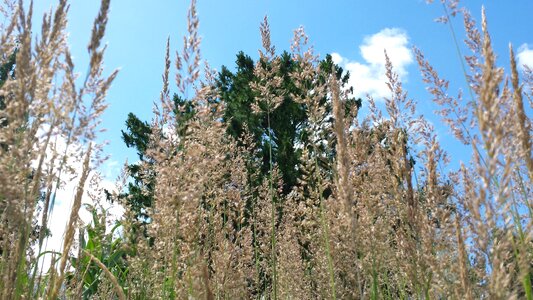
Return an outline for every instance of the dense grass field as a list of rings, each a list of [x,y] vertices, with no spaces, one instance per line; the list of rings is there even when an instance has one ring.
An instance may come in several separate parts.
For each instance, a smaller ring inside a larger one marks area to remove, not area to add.
[[[371,96],[363,102],[352,96],[347,75],[329,56],[319,57],[309,45],[303,27],[295,30],[290,52],[278,53],[271,43],[268,17],[261,22],[262,49],[258,61],[241,54],[236,71],[215,72],[202,62],[195,0],[187,13],[188,32],[175,60],[168,43],[162,89],[151,120],[146,122],[130,115],[123,141],[138,152],[140,161],[126,166],[114,189],[104,189],[97,171],[107,156],[97,138],[107,93],[118,72],[104,72],[104,38],[110,1],[103,0],[89,39],[89,68],[85,78],[76,75],[67,38],[68,2],[61,0],[39,29],[32,26],[32,6],[6,1],[3,5],[4,24],[0,31],[0,299],[533,299],[533,164],[532,149],[533,69],[517,66],[512,46],[498,57],[508,60],[510,68],[498,67],[484,11],[479,22],[454,1],[442,1],[447,22],[464,23],[466,43],[470,52],[459,55],[468,89],[456,97],[419,48],[413,49],[421,74],[433,99],[441,108],[438,114],[460,142],[471,148],[471,160],[452,172],[444,166],[455,159],[440,142],[433,124],[417,113],[417,102],[409,97],[385,51],[386,82],[391,92],[380,106]],[[57,190],[74,177],[76,186],[66,226],[59,252],[46,249],[50,234],[49,215],[55,205]],[[111,201],[124,207],[124,213],[114,224],[102,203]],[[87,200],[92,222],[81,222],[78,213]],[[362,105],[367,105],[367,114],[360,113]]]

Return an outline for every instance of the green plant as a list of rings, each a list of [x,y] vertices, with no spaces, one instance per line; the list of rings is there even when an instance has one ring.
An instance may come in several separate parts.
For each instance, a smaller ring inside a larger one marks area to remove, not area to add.
[[[79,297],[85,299],[92,299],[97,293],[102,281],[107,277],[106,271],[102,269],[101,265],[105,266],[117,281],[120,286],[127,291],[127,287],[126,283],[128,268],[126,258],[129,253],[120,234],[122,226],[118,221],[109,229],[106,223],[109,217],[107,211],[102,207],[97,208],[86,203],[86,208],[92,215],[92,221],[85,227],[80,229],[79,235],[78,256],[70,258],[70,264],[76,269],[68,275],[74,289]]]

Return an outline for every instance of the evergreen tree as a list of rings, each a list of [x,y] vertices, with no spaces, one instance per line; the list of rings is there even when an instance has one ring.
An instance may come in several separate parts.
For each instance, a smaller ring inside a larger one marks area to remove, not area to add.
[[[259,148],[258,159],[262,161],[262,173],[266,175],[269,171],[269,148],[272,147],[272,162],[276,164],[280,171],[283,181],[283,193],[288,194],[297,183],[297,179],[301,177],[301,173],[298,169],[302,153],[301,147],[308,141],[310,133],[306,127],[308,120],[307,109],[304,104],[295,102],[292,95],[303,93],[295,85],[291,76],[291,72],[298,72],[299,68],[298,63],[294,61],[289,53],[285,52],[281,55],[281,62],[278,75],[283,81],[281,89],[284,96],[283,103],[270,113],[270,135],[273,140],[268,140],[269,132],[266,115],[255,114],[251,109],[256,95],[250,84],[258,80],[254,72],[255,64],[251,57],[239,51],[236,61],[236,70],[233,74],[227,67],[223,66],[217,81],[217,87],[220,93],[220,100],[224,102],[226,106],[224,121],[227,125],[227,133],[239,140],[246,131],[253,136],[253,141]],[[320,65],[324,82],[332,72],[334,64],[331,56],[327,55]],[[344,86],[348,83],[349,73],[343,74],[342,68],[335,66],[336,77]],[[361,106],[361,100],[353,98],[346,102],[346,113]],[[325,108],[325,117],[331,115],[332,107],[325,97],[322,101]],[[329,117],[328,123],[332,122],[333,118]],[[332,149],[329,154],[331,159],[333,154]]]
[[[5,63],[0,66],[0,87],[2,87],[6,81],[10,78],[14,78],[15,74],[16,55],[16,51],[13,52],[13,53],[8,56],[3,58],[4,61],[5,59]],[[5,109],[6,106],[5,101],[5,96],[1,95],[0,95],[0,108],[1,110]]]
[[[294,61],[289,53],[285,52],[281,55],[281,65],[278,75],[283,79],[282,90],[284,99],[280,106],[271,113],[271,142],[268,138],[268,128],[266,116],[255,114],[251,109],[256,95],[250,84],[258,80],[254,73],[255,63],[249,55],[239,52],[236,59],[236,72],[231,72],[227,67],[223,66],[216,83],[220,96],[217,100],[224,103],[225,110],[223,120],[227,127],[227,133],[237,139],[241,139],[245,133],[249,133],[253,138],[253,142],[258,148],[256,159],[261,162],[261,172],[265,177],[269,171],[269,147],[272,146],[272,161],[278,165],[283,181],[283,193],[288,194],[297,183],[302,174],[298,168],[302,152],[301,146],[306,143],[310,133],[306,128],[308,117],[305,105],[294,101],[291,96],[302,92],[294,85],[291,72],[298,72],[298,63]],[[126,121],[126,131],[122,131],[122,138],[128,147],[136,149],[140,162],[128,165],[128,170],[133,182],[128,183],[128,192],[119,196],[126,199],[126,203],[135,214],[137,221],[144,225],[150,222],[147,210],[152,204],[155,175],[148,169],[140,167],[141,163],[152,164],[145,154],[151,134],[150,124],[130,113]],[[174,114],[176,115],[178,136],[187,130],[181,125],[194,116],[195,110],[191,102],[174,94]],[[327,55],[320,65],[325,81],[333,69],[334,64],[330,55]],[[347,84],[350,74],[343,74],[343,69],[335,65],[336,75],[343,85]],[[353,98],[346,102],[346,113],[361,105],[361,100]],[[331,115],[331,105],[324,97],[323,104],[326,108],[326,115]],[[331,160],[334,155],[334,144],[326,152]],[[330,116],[328,122],[334,122]]]
[[[134,163],[127,166],[129,174],[134,181],[128,183],[128,193],[120,196],[124,197],[131,210],[135,213],[135,217],[142,223],[148,222],[148,215],[145,209],[151,206],[153,195],[153,176],[144,172],[141,167],[140,163]],[[129,113],[126,122],[126,132],[122,130],[122,137],[127,147],[136,149],[140,162],[145,162],[145,152],[148,146],[151,132],[150,124],[140,120],[134,113]]]
[[[125,199],[128,206],[134,213],[136,219],[143,227],[150,222],[149,215],[147,209],[152,206],[153,192],[155,176],[150,167],[146,168],[141,167],[142,164],[152,165],[154,163],[145,154],[149,144],[152,131],[149,123],[141,120],[133,113],[129,113],[126,122],[126,131],[122,131],[122,138],[127,147],[135,149],[139,158],[138,162],[127,165],[128,172],[133,181],[128,183],[128,192],[120,195],[120,199]],[[174,106],[174,113],[176,116],[178,124],[178,131],[184,132],[187,129],[179,124],[185,124],[187,120],[193,117],[195,112],[194,108],[191,102],[187,101],[175,94],[173,98]],[[110,193],[107,197],[110,198]]]

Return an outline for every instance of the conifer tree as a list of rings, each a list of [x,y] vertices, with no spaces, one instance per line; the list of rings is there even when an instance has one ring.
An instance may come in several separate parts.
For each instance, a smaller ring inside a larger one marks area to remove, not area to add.
[[[281,56],[281,66],[278,74],[283,80],[280,93],[284,95],[282,104],[271,113],[271,134],[272,140],[268,140],[268,129],[266,117],[253,112],[252,104],[256,95],[251,85],[258,80],[254,73],[255,63],[251,57],[239,51],[236,58],[236,72],[231,72],[229,68],[223,66],[216,83],[220,98],[213,100],[223,102],[225,108],[223,119],[228,134],[239,140],[246,134],[250,134],[257,154],[255,158],[261,167],[261,172],[265,177],[269,171],[269,149],[272,145],[272,160],[279,168],[283,182],[283,193],[287,194],[296,186],[298,178],[302,175],[298,167],[301,163],[300,159],[302,154],[301,146],[307,142],[310,133],[306,128],[308,119],[307,110],[304,104],[295,102],[293,96],[302,92],[295,85],[290,75],[298,70],[298,63],[285,51]],[[136,150],[140,161],[128,166],[128,171],[133,181],[128,184],[128,192],[119,197],[124,197],[140,223],[146,225],[150,220],[147,210],[152,204],[155,175],[149,169],[139,167],[143,163],[152,164],[145,154],[151,134],[150,123],[141,120],[131,112],[126,121],[126,131],[122,131],[122,138],[127,146]],[[180,127],[196,113],[192,103],[174,94],[174,113],[178,122],[177,130],[185,132],[186,128]],[[332,71],[334,64],[329,54],[321,63],[320,67],[324,74],[324,81]],[[343,72],[342,68],[335,66],[336,76],[343,86],[347,84],[350,75]],[[346,114],[361,105],[361,100],[353,98],[346,102]],[[332,110],[330,103],[324,97],[323,102],[327,116]],[[323,149],[332,160],[334,155],[334,143],[327,149]],[[258,182],[252,184],[260,185],[261,177]],[[330,117],[329,124],[334,121]]]

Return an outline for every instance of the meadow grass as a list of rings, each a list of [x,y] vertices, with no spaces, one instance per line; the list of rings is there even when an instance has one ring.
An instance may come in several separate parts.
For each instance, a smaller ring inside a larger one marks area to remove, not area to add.
[[[457,1],[441,1],[458,50],[452,16],[462,16],[470,53],[459,57],[469,90],[467,96],[449,97],[448,84],[425,58],[421,49],[413,50],[430,95],[441,108],[438,113],[459,141],[472,147],[472,160],[455,171],[442,171],[449,158],[432,124],[417,112],[417,102],[408,96],[386,52],[383,53],[390,96],[383,99],[383,111],[372,97],[367,98],[369,113],[361,117],[357,106],[347,106],[351,93],[338,78],[336,67],[324,71],[302,28],[296,29],[290,55],[297,68],[289,75],[298,93],[287,95],[280,72],[282,59],[271,43],[267,17],[260,26],[263,47],[253,73],[259,79],[249,84],[255,96],[249,100],[253,113],[266,120],[268,149],[268,177],[260,176],[261,162],[254,153],[258,148],[247,131],[238,140],[227,133],[223,118],[225,107],[215,81],[217,74],[202,62],[195,0],[190,3],[186,42],[174,61],[177,92],[191,103],[195,114],[183,121],[170,98],[170,45],[167,41],[160,103],[154,106],[150,140],[141,169],[156,175],[146,234],[139,231],[139,223],[123,198],[125,212],[118,226],[107,232],[105,210],[93,208],[93,224],[81,224],[78,215],[84,197],[103,197],[90,192],[90,184],[98,184],[93,174],[102,160],[102,146],[95,142],[101,115],[106,108],[105,95],[117,73],[103,77],[104,46],[100,45],[106,29],[109,0],[102,0],[89,45],[89,71],[79,87],[66,38],[68,2],[61,0],[53,14],[44,16],[39,40],[32,42],[32,7],[4,2],[6,25],[1,27],[0,64],[10,68],[1,82],[0,139],[0,299],[319,299],[532,299],[533,166],[530,116],[533,92],[533,74],[528,67],[520,75],[512,45],[509,49],[510,71],[497,66],[484,10],[480,27]],[[301,177],[291,191],[285,193],[279,164],[272,159],[273,144],[271,116],[287,100],[305,107],[306,123],[300,128],[313,138],[299,140]],[[57,191],[71,175],[78,181],[60,252],[45,252],[48,226]],[[42,268],[42,259],[50,260],[50,269]],[[121,235],[114,234],[121,225]]]

